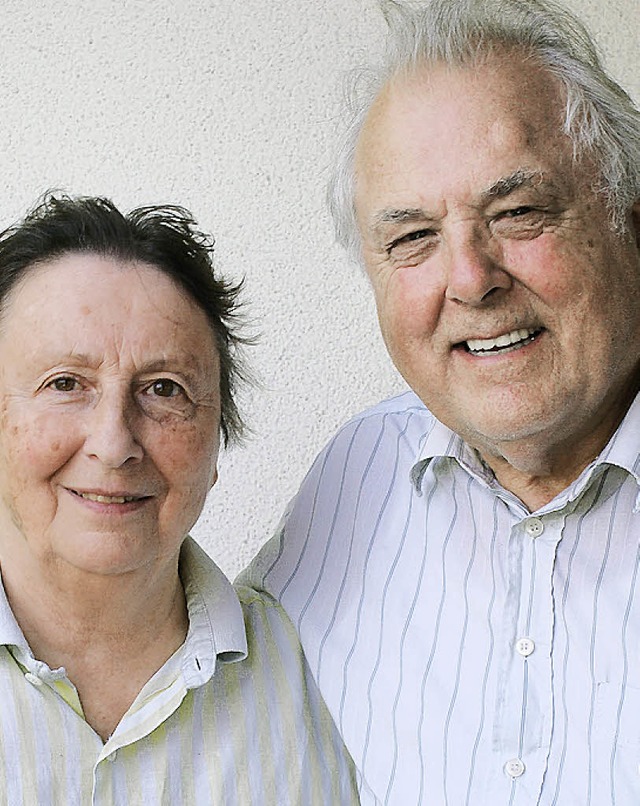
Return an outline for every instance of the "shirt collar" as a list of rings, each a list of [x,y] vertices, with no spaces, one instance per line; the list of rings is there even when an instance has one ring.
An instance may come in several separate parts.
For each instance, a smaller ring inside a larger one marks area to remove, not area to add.
[[[610,464],[619,466],[633,476],[640,488],[640,392],[634,400],[623,420],[606,447],[598,458],[597,462]]]
[[[635,398],[620,425],[602,452],[592,464],[589,478],[591,478],[596,469],[605,465],[611,465],[619,467],[624,470],[635,480],[638,490],[633,510],[635,514],[640,513],[640,392]],[[585,480],[584,487],[589,480]]]
[[[242,609],[236,593],[228,579],[204,551],[191,537],[187,537],[181,549],[180,562],[180,574],[186,597],[189,620],[189,628],[182,655],[182,671],[188,688],[201,685],[212,676],[217,661],[224,663],[239,661],[247,657],[247,640]]]
[[[420,493],[423,476],[432,460],[440,458],[450,458],[455,460],[461,465],[472,475],[487,483],[491,483],[494,477],[492,471],[486,465],[475,450],[466,444],[461,437],[434,417],[431,428],[424,438],[418,459],[411,469],[411,479],[418,493]]]
[[[9,604],[2,581],[0,572],[0,646],[7,645],[20,647],[22,650],[29,651],[27,642],[17,622]]]
[[[247,642],[242,609],[237,596],[229,580],[192,538],[187,537],[182,546],[180,557],[180,574],[185,592],[189,621],[187,638],[179,651],[180,664],[186,685],[190,688],[202,685],[214,674],[216,661],[226,663],[241,660],[247,656]],[[15,618],[8,601],[0,579],[0,645],[18,646],[20,658],[32,658],[32,654],[22,631]]]
[[[602,452],[571,486],[571,500],[579,495],[590,482],[596,470],[604,465],[615,465],[625,470],[634,478],[639,489],[634,512],[640,512],[640,392],[634,400],[621,423]],[[493,474],[480,458],[476,451],[468,446],[461,437],[435,418],[432,427],[424,440],[418,461],[412,467],[411,480],[419,493],[424,474],[431,461],[436,458],[447,457],[454,459],[473,475],[490,485],[494,480]]]

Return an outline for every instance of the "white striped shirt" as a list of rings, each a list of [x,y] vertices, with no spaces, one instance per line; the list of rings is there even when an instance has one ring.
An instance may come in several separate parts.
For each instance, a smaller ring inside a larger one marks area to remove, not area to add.
[[[227,579],[197,545],[188,537],[181,554],[181,575],[187,599],[190,626],[186,642],[146,685],[105,744],[84,719],[77,693],[62,669],[53,670],[33,657],[0,587],[0,805],[5,806],[199,806],[246,806],[358,804],[353,768],[305,664],[292,625],[272,599],[240,589],[240,601]]]
[[[345,425],[316,460],[276,535],[242,578],[281,600],[298,629],[309,662],[361,776],[362,804],[508,806],[639,806],[640,797],[640,397],[600,457],[564,492],[532,515],[516,497],[502,489],[474,451],[433,417],[411,392],[373,408]]]

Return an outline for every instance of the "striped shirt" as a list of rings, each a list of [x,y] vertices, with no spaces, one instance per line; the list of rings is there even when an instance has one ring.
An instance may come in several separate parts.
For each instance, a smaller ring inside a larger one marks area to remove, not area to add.
[[[359,771],[362,804],[508,806],[638,806],[640,799],[640,397],[602,453],[567,490],[533,514],[499,484],[474,451],[432,416],[411,392],[372,408],[343,427],[316,460],[276,535],[241,578],[281,600],[299,632],[310,665]]]
[[[0,805],[5,806],[157,806],[211,806],[258,806],[358,804],[351,762],[308,672],[293,627],[272,599],[241,589],[239,599],[230,584],[202,550],[190,538],[182,545],[181,576],[187,597],[189,628],[186,642],[148,682],[105,744],[86,722],[76,691],[62,669],[53,670],[33,657],[0,587]]]

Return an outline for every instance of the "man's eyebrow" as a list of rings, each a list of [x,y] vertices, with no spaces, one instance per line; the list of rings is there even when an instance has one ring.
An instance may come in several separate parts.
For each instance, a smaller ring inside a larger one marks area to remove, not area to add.
[[[377,213],[372,217],[371,226],[371,230],[375,231],[386,225],[399,223],[420,221],[423,222],[432,218],[428,212],[420,208],[387,208]]]
[[[481,203],[485,204],[493,200],[506,197],[518,189],[543,185],[547,182],[542,172],[537,170],[527,170],[520,168],[510,174],[498,179],[480,194]],[[422,208],[386,208],[372,215],[370,231],[374,232],[390,224],[418,222],[424,223],[437,220],[437,216]]]
[[[543,174],[539,171],[527,171],[523,169],[519,169],[508,175],[500,178],[485,190],[481,193],[481,199],[485,203],[495,199],[504,198],[520,188],[533,186],[535,184],[540,184],[543,180]]]

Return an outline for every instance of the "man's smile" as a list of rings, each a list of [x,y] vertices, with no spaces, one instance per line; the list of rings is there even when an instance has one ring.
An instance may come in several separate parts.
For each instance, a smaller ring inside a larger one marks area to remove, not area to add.
[[[477,356],[488,355],[503,354],[520,348],[530,343],[542,332],[542,328],[520,328],[494,338],[482,339],[470,339],[462,343],[467,352]]]

